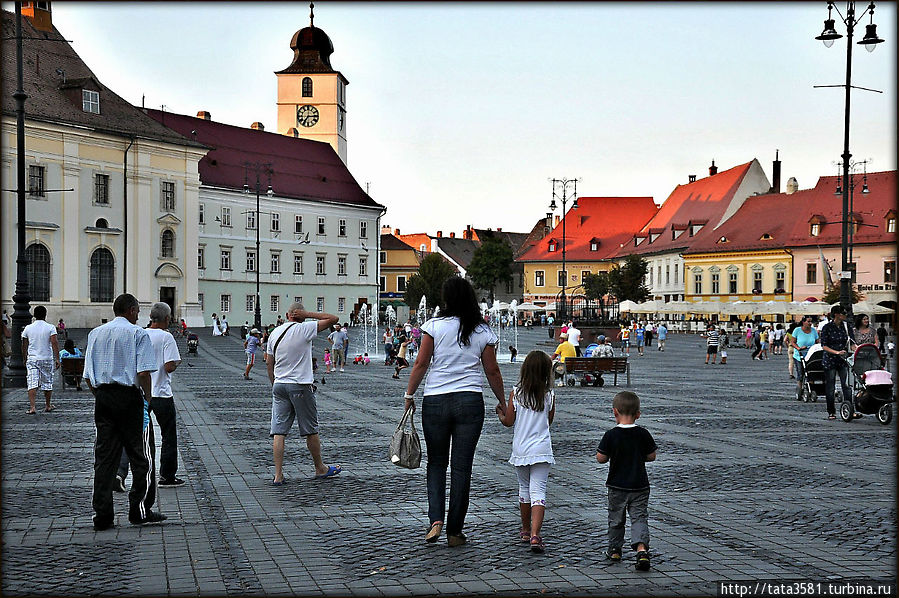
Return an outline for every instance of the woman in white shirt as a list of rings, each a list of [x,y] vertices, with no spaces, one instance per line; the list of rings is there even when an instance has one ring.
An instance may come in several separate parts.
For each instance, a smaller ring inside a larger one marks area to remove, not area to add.
[[[475,450],[484,422],[485,408],[481,384],[481,369],[485,373],[490,387],[498,401],[500,412],[505,412],[504,387],[495,352],[496,336],[484,322],[474,290],[469,282],[459,277],[451,277],[443,286],[443,306],[439,316],[428,321],[422,326],[421,346],[409,380],[405,397],[405,407],[415,409],[414,394],[428,371],[422,403],[422,424],[427,450],[427,483],[430,525],[426,537],[426,542],[436,542],[443,528],[445,514],[448,546],[459,546],[467,542],[462,530],[469,503],[471,472]],[[446,473],[448,465],[451,469],[449,510],[446,514]],[[450,461],[450,445],[454,450]]]

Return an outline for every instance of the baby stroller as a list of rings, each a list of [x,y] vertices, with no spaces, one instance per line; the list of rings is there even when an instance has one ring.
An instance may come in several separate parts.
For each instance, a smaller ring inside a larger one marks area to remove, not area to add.
[[[800,362],[800,386],[797,399],[803,402],[816,402],[819,396],[825,395],[825,377],[823,365],[823,350],[820,344],[815,344],[808,349],[806,354]],[[837,394],[842,392],[837,388]]]
[[[187,337],[187,346],[189,354],[198,354],[198,349],[199,339],[197,334],[193,333],[189,333]]]
[[[584,387],[588,385],[597,386],[604,386],[604,380],[601,373],[584,373],[580,380],[580,386]],[[595,354],[599,346],[597,343],[591,343],[583,350],[583,357],[589,358],[597,356]]]
[[[854,398],[843,402],[840,407],[840,414],[842,419],[847,422],[852,421],[856,412],[869,415],[874,414],[881,424],[889,424],[892,418],[892,409],[891,405],[895,400],[891,373],[883,369],[879,351],[874,344],[863,344],[857,347],[850,361],[851,368],[854,379]]]

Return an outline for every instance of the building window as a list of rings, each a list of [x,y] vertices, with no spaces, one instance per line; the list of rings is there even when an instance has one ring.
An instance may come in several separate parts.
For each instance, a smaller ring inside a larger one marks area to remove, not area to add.
[[[319,313],[324,312],[325,306],[325,301],[324,297],[317,297],[316,302],[317,310]]]
[[[221,294],[220,297],[220,311],[224,313],[230,312],[231,302],[231,294]]]
[[[271,259],[271,268],[270,273],[280,273],[280,252],[272,251],[270,255]]]
[[[729,272],[729,294],[737,294],[737,272]]]
[[[365,221],[360,221],[360,224],[359,235],[361,239],[367,238],[367,222]]]
[[[246,215],[246,228],[249,230],[255,230],[257,225],[256,222],[256,211],[249,211]]]
[[[294,274],[303,275],[303,254],[294,254],[294,265],[293,270]]]
[[[665,283],[666,285],[670,284],[670,264],[666,264],[665,277]]]
[[[591,241],[590,246],[590,251],[592,251],[594,252],[598,250],[598,243],[595,241]]]
[[[719,295],[719,273],[711,273],[711,295]]]
[[[100,114],[99,92],[95,91],[83,89],[82,92],[82,103],[84,112],[96,114]]]
[[[304,77],[302,81],[302,97],[313,97],[313,80],[309,77]]]
[[[817,263],[806,263],[806,284],[816,284],[817,280]]]
[[[424,253],[425,251],[426,253],[426,245],[424,244],[420,244],[420,252]]]
[[[295,296],[294,298],[294,302],[297,303],[303,303],[303,297],[301,296]]]
[[[198,223],[201,224],[205,224],[205,204],[201,203],[199,204],[199,208]]]
[[[754,271],[753,274],[753,293],[762,293],[762,279],[763,273],[760,271]]]
[[[231,270],[231,249],[221,249],[220,270]]]
[[[895,259],[890,261],[884,261],[884,283],[896,283],[896,263]]]
[[[279,302],[279,295],[270,295],[270,311],[276,313],[280,311]]]
[[[325,233],[325,218],[323,217],[319,217],[318,220],[318,234],[320,235],[324,235]]]
[[[379,263],[382,264],[386,264],[387,262],[387,254],[385,251],[381,251],[380,253],[379,251]]]
[[[246,312],[255,312],[255,294],[246,294]]]
[[[28,177],[28,194],[32,196],[45,197],[45,167],[33,165],[29,166]]]
[[[404,293],[406,289],[406,276],[398,275],[396,281],[396,288],[397,292]]]
[[[379,291],[382,292],[386,292],[386,279],[384,276],[380,276],[382,277],[379,277]]]
[[[785,272],[781,271],[777,271],[775,274],[775,292],[785,292]]]
[[[161,196],[161,210],[165,212],[175,212],[175,183],[163,181],[160,188]]]
[[[48,249],[43,245],[39,243],[33,243],[27,247],[25,251],[26,267],[26,278],[28,283],[32,301],[49,301],[50,297],[50,281],[51,277],[50,266],[50,254]]]
[[[295,234],[299,234],[303,232],[303,219],[302,215],[295,215]]]
[[[555,252],[556,250],[556,243],[554,242],[550,242],[548,246],[548,251],[551,252]]]
[[[812,223],[810,226],[810,235],[813,236],[819,236],[820,232],[820,224],[818,223]]]
[[[341,219],[339,220],[338,229],[338,236],[341,237],[345,237],[346,235],[346,221],[345,219]]]
[[[895,233],[896,231],[896,218],[892,217],[894,218],[888,218],[886,222],[886,232],[889,233]]]
[[[567,272],[564,270],[560,270],[557,272],[558,280],[558,286],[561,287],[567,286]]]
[[[660,263],[657,267],[657,272],[656,281],[657,279],[659,285],[661,285],[662,281],[662,268]]]
[[[172,231],[168,229],[162,231],[161,236],[161,257],[166,258],[174,258],[174,235]]]
[[[205,311],[205,306],[204,295],[203,293],[198,293],[198,301],[201,311]]]
[[[346,255],[338,255],[338,275],[345,276],[346,274]]]
[[[316,255],[316,275],[325,275],[325,255]]]
[[[276,232],[280,231],[280,213],[271,213],[271,231]]]
[[[359,276],[367,276],[367,257],[359,257]]]
[[[694,275],[694,295],[702,295],[702,273],[698,273]]]
[[[251,272],[255,272],[257,267],[257,255],[255,250],[246,250],[246,271]]]
[[[90,298],[91,302],[112,302],[114,298],[114,260],[111,252],[105,248],[98,248],[92,254],[90,260]]]
[[[581,271],[581,282],[582,284],[591,273],[588,269],[587,271]],[[511,289],[510,291],[507,292],[511,292]]]
[[[221,225],[224,227],[231,227],[231,207],[221,207]]]
[[[676,262],[675,264],[674,271],[674,283],[676,286],[679,282],[679,266]]]
[[[198,249],[198,269],[203,270],[205,269],[205,247],[201,246]]]
[[[98,204],[105,205],[109,205],[109,176],[102,174],[96,174],[94,178],[94,202]]]
[[[542,270],[536,270],[535,273],[535,287],[545,287],[545,272]]]
[[[345,312],[345,308],[346,300],[344,297],[339,297],[338,300],[338,304],[337,309],[338,313],[342,313]]]

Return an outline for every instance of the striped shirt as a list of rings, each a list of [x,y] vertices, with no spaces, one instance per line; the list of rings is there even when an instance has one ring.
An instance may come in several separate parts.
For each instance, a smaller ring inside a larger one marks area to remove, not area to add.
[[[139,387],[136,376],[140,372],[152,372],[158,369],[155,352],[148,333],[137,325],[132,324],[123,317],[119,316],[111,321],[92,330],[88,336],[83,377],[90,382],[93,387],[113,383],[122,385]]]
[[[707,337],[708,335],[707,344],[709,346],[719,346],[719,334],[718,330],[713,330],[708,332]]]

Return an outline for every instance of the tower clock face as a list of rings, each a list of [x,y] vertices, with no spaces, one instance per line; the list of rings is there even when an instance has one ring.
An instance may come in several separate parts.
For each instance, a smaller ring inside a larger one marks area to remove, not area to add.
[[[319,119],[319,111],[315,106],[307,105],[297,107],[297,124],[307,128],[315,125]]]

